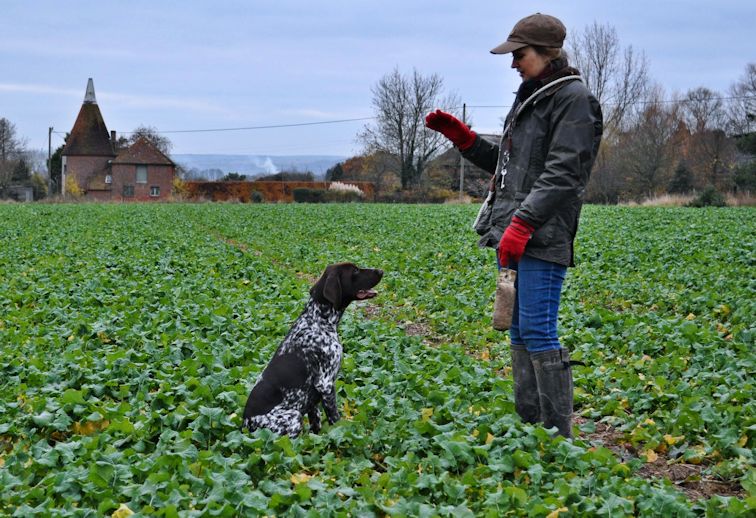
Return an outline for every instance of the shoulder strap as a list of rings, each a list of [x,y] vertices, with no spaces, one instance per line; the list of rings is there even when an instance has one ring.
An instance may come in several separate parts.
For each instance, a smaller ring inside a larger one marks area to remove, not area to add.
[[[553,81],[545,85],[537,90],[531,95],[517,108],[514,118],[516,119],[524,108],[530,103],[535,100],[538,95],[556,85],[564,82],[576,80],[583,81],[580,75],[571,75],[570,76],[566,76]]]

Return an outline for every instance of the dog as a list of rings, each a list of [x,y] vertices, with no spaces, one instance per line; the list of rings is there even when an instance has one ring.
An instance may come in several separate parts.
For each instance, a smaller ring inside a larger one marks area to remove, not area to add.
[[[350,262],[328,265],[323,274],[310,290],[310,298],[304,310],[297,319],[249,394],[244,411],[243,426],[252,431],[259,428],[267,428],[281,435],[298,436],[301,430],[304,415],[308,415],[311,432],[318,433],[321,427],[319,404],[322,402],[328,422],[333,425],[340,417],[336,402],[335,381],[340,369],[343,350],[337,334],[337,327],[346,308],[353,301],[370,299],[378,294],[372,289],[381,281],[383,270],[360,268]]]

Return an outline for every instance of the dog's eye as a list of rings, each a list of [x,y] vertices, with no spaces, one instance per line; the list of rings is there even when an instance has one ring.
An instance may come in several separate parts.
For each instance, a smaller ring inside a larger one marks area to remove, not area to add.
[[[354,268],[352,272],[352,276],[355,277],[359,274],[360,270],[358,268]]]

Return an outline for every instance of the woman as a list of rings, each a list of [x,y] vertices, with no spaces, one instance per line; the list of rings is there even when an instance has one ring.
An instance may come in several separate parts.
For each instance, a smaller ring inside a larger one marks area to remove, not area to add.
[[[546,427],[557,427],[561,436],[570,437],[573,405],[573,387],[569,353],[561,347],[557,333],[557,320],[561,289],[568,266],[574,266],[573,248],[584,191],[601,139],[603,122],[600,106],[583,83],[577,70],[569,67],[562,49],[567,30],[558,18],[538,13],[518,21],[505,42],[492,50],[494,54],[512,53],[512,67],[523,77],[513,106],[506,119],[504,134],[498,146],[487,142],[450,114],[438,110],[426,116],[426,125],[450,139],[468,160],[493,174],[491,208],[476,226],[482,246],[497,248],[498,266],[517,269],[517,293],[510,332],[516,411],[526,423],[542,422]]]

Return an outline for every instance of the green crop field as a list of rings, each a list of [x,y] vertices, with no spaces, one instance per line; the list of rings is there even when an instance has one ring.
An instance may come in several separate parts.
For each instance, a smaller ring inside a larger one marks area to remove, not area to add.
[[[477,206],[168,204],[162,205],[0,205],[0,515],[39,516],[226,516],[266,515],[287,516],[753,516],[756,511],[756,355],[756,209],[750,208],[698,209],[586,207],[577,244],[578,266],[568,272],[560,318],[562,342],[585,367],[575,367],[577,439],[552,439],[547,429],[522,424],[514,413],[507,334],[491,330],[490,319],[496,271],[493,251],[479,249],[470,226]],[[336,391],[343,419],[317,435],[306,433],[294,440],[265,431],[240,431],[242,409],[250,388],[307,300],[309,287],[328,263],[342,260],[386,270],[376,299],[350,306],[339,328],[345,355]]]

